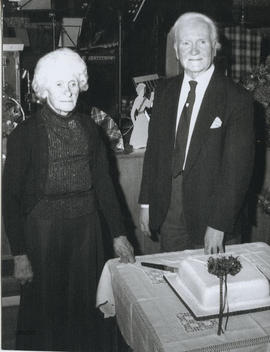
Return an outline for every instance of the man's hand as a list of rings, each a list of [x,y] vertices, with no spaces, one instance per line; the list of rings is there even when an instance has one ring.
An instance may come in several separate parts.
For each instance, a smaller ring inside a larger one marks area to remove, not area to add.
[[[224,232],[219,230],[214,229],[210,227],[207,227],[204,240],[204,253],[206,254],[210,254],[223,253],[224,251],[223,246]]]
[[[14,277],[23,285],[28,282],[31,282],[33,278],[33,273],[31,264],[27,256],[28,255],[16,255],[18,256],[14,256]]]
[[[120,237],[115,237],[113,243],[114,250],[116,255],[120,257],[120,262],[127,263],[135,263],[134,250],[132,246],[128,240],[126,236],[118,236]]]
[[[141,207],[140,210],[139,219],[140,229],[143,233],[145,235],[149,237],[151,237],[151,232],[149,226],[149,207]]]

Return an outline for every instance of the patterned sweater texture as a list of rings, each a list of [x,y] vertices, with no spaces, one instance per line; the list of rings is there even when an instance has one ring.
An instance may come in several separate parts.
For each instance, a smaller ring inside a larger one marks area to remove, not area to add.
[[[55,216],[67,218],[71,218],[87,214],[92,208],[93,197],[91,189],[92,185],[91,174],[89,166],[89,155],[87,137],[84,130],[75,114],[71,114],[67,116],[62,116],[55,113],[49,109],[43,110],[42,117],[45,123],[48,139],[48,174],[45,186],[45,196],[38,206],[40,214],[43,218],[48,218]]]

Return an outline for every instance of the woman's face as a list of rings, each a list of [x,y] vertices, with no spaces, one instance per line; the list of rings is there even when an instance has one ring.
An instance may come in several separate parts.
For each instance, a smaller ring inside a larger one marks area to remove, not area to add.
[[[68,68],[61,68],[57,67],[57,70],[53,70],[53,72],[49,75],[48,80],[48,84],[45,91],[45,97],[47,98],[47,102],[52,109],[59,114],[65,116],[75,108],[80,90],[79,91],[79,86],[78,81],[74,74],[66,69]]]

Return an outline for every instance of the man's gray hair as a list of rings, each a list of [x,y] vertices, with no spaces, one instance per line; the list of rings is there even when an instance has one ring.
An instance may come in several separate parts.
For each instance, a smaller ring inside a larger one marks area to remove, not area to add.
[[[200,20],[206,23],[208,26],[210,30],[210,34],[212,41],[216,41],[216,49],[220,49],[221,45],[219,41],[218,29],[216,23],[209,17],[203,14],[195,12],[187,12],[180,16],[176,21],[172,29],[173,29],[174,37],[174,46],[176,46],[178,29],[179,27],[192,20]]]
[[[70,71],[72,71],[77,79],[80,91],[86,91],[88,88],[88,78],[87,67],[84,61],[80,56],[80,55],[71,49],[67,48],[60,48],[46,54],[39,59],[35,68],[34,75],[32,83],[32,87],[37,97],[43,102],[45,98],[44,93],[47,87],[50,86],[50,79],[49,81],[50,74],[60,66],[61,67],[62,65],[67,66]]]

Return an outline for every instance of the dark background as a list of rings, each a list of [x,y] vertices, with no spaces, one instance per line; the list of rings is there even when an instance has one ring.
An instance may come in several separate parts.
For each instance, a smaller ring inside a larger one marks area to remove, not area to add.
[[[165,55],[167,34],[178,16],[187,11],[196,11],[204,13],[212,17],[217,23],[220,29],[225,26],[239,24],[243,14],[245,26],[252,28],[270,27],[270,0],[146,0],[136,20],[132,21],[135,15],[131,16],[130,11],[135,8],[137,0],[50,0],[50,9],[42,10],[35,9],[36,0],[30,0],[31,10],[25,10],[26,7],[18,8],[18,3],[4,0],[4,36],[14,36],[15,31],[11,19],[17,18],[19,22],[26,19],[28,23],[26,29],[29,40],[29,46],[26,46],[21,54],[21,68],[29,70],[31,78],[37,59],[53,48],[53,40],[57,46],[61,30],[62,17],[83,17],[83,23],[80,37],[78,38],[77,49],[86,59],[95,56],[114,56],[114,60],[88,60],[89,79],[90,86],[89,91],[83,96],[83,100],[88,104],[96,105],[113,116],[114,120],[119,121],[119,77],[118,66],[119,52],[117,44],[119,35],[119,19],[121,18],[122,47],[121,54],[121,97],[128,100],[136,96],[132,77],[148,74],[157,73],[162,76],[165,72]],[[262,48],[262,61],[270,51],[270,38],[265,36]],[[219,55],[219,59],[226,63],[226,45]],[[22,104],[24,104],[25,81],[22,81]],[[55,35],[53,38],[53,20],[55,24]],[[116,43],[113,47],[111,43]]]

